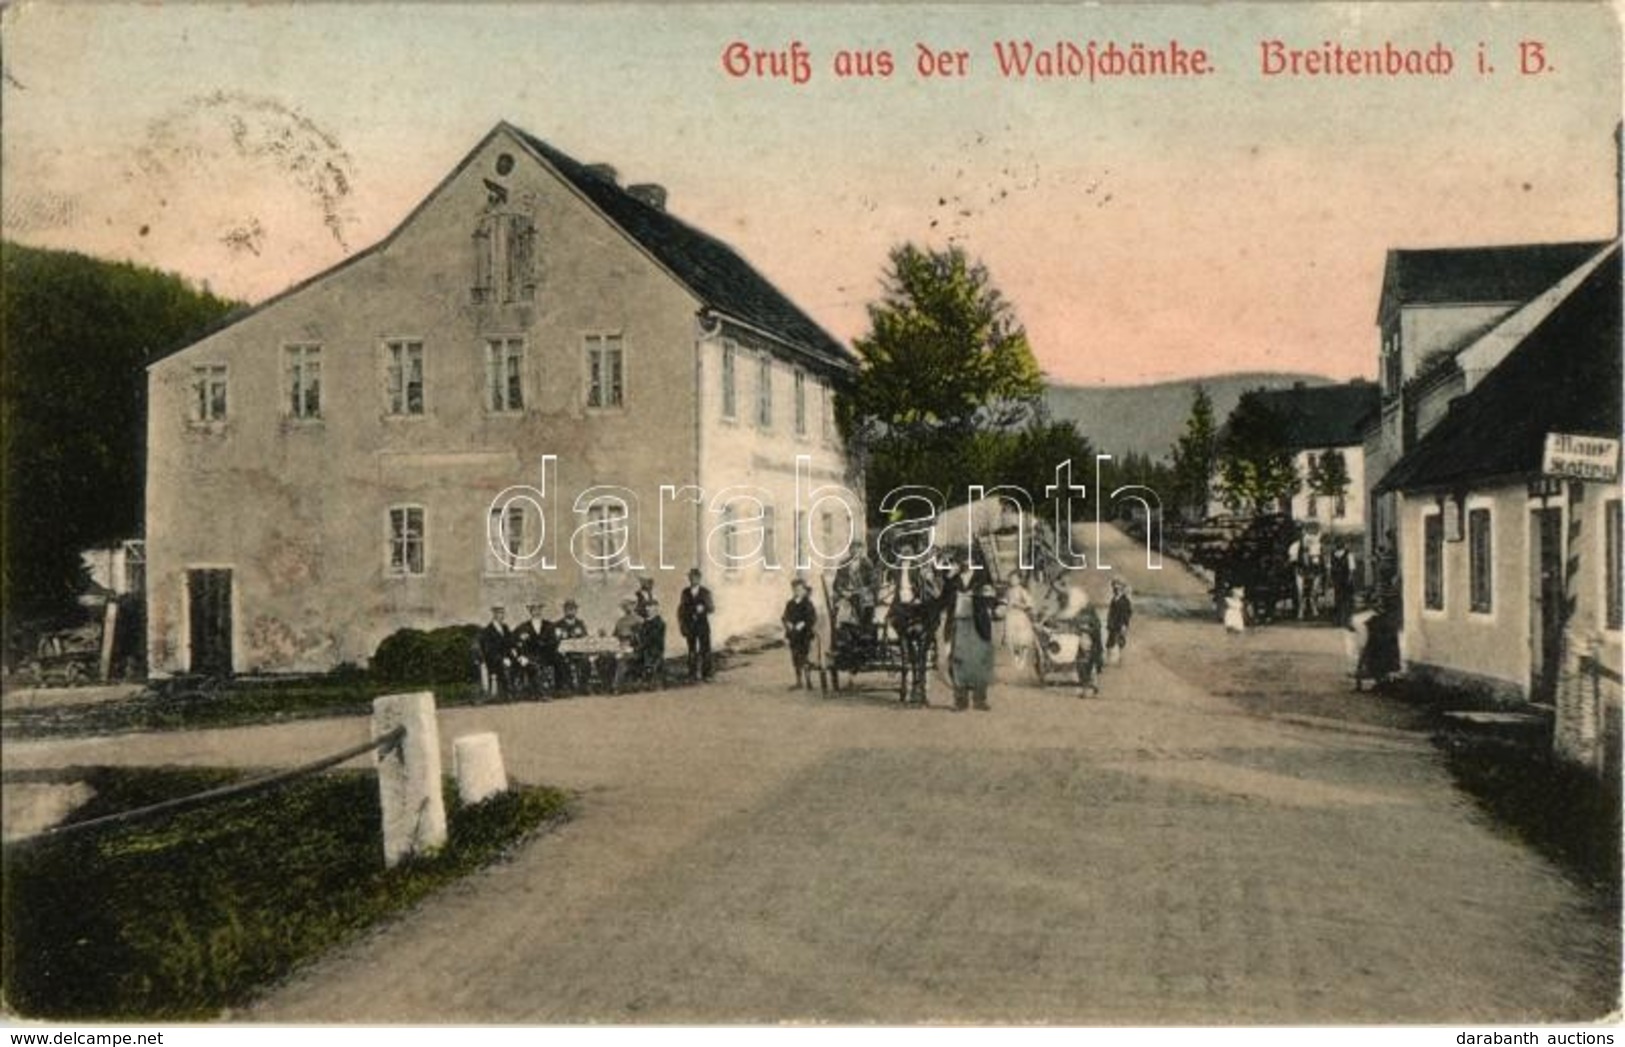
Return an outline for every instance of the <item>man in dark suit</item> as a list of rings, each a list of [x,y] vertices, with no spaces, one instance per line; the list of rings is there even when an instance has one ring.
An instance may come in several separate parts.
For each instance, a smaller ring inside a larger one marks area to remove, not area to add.
[[[679,628],[687,643],[689,675],[691,681],[710,680],[713,675],[710,618],[716,612],[711,590],[702,584],[702,573],[696,566],[688,574],[689,584],[681,593],[678,612]]]
[[[558,637],[553,623],[544,617],[545,603],[539,600],[528,605],[529,618],[514,630],[513,639],[518,658],[518,668],[524,690],[530,697],[541,697],[547,687],[558,688],[564,679],[564,670],[558,649]]]
[[[512,630],[505,623],[505,607],[495,605],[491,610],[491,621],[481,630],[478,640],[482,670],[482,684],[487,698],[504,697],[511,693],[513,684],[514,650]]]

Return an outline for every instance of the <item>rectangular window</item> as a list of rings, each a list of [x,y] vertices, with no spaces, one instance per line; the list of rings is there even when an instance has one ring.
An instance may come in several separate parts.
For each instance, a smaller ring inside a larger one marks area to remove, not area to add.
[[[1311,490],[1307,492],[1306,501],[1306,517],[1312,519],[1318,516],[1319,501],[1318,495],[1315,491]]]
[[[286,347],[286,357],[288,388],[290,393],[289,412],[292,417],[302,419],[317,419],[321,417],[321,346],[316,344],[295,344]]]
[[[834,443],[836,435],[835,414],[835,393],[832,387],[820,385],[821,397],[822,437],[826,443]]]
[[[485,538],[486,572],[490,574],[511,573],[519,569],[519,558],[526,552],[525,539],[525,514],[522,506],[510,505],[505,513],[499,508],[490,511]]]
[[[1470,608],[1472,612],[1487,614],[1493,610],[1493,570],[1491,524],[1491,511],[1486,508],[1475,508],[1468,511],[1468,534],[1470,582]]]
[[[1622,605],[1622,581],[1621,577],[1622,559],[1622,500],[1614,499],[1605,502],[1605,601],[1606,627],[1613,630],[1620,630],[1625,609]]]
[[[1424,608],[1431,610],[1443,610],[1445,605],[1444,592],[1444,521],[1441,513],[1429,513],[1423,519],[1423,558]]]
[[[765,565],[770,568],[778,567],[776,530],[775,507],[771,505],[762,505],[762,546],[761,551]]]
[[[424,386],[423,347],[421,341],[391,341],[386,343],[386,365],[390,415],[421,415],[424,411]]]
[[[389,537],[388,560],[390,574],[400,576],[417,576],[425,574],[425,533],[423,508],[415,506],[402,506],[389,509]]]
[[[798,509],[795,515],[795,530],[793,538],[793,558],[792,568],[798,568],[805,558],[808,521],[807,512]]]
[[[593,408],[616,408],[624,406],[624,371],[622,337],[618,335],[588,335],[586,341],[588,376],[587,406]]]
[[[732,342],[724,342],[722,351],[721,372],[721,405],[722,417],[726,419],[735,419],[737,414],[736,378],[737,348]]]
[[[602,572],[627,563],[630,552],[630,535],[627,506],[618,500],[599,500],[587,506],[587,517],[590,525],[586,544],[587,562],[582,565],[585,570]]]
[[[191,419],[195,422],[223,422],[227,416],[227,369],[225,364],[195,366],[192,371]]]
[[[794,374],[794,423],[796,436],[805,436],[807,432],[806,403],[806,374],[798,369]]]
[[[491,412],[512,412],[524,409],[523,383],[524,342],[522,338],[487,338],[486,366],[487,370],[487,405]]]
[[[724,506],[722,515],[723,559],[723,566],[728,570],[733,570],[737,568],[740,558],[738,546],[738,529],[735,510],[731,504]]]
[[[758,367],[757,402],[757,422],[761,428],[771,428],[773,421],[772,364],[771,358],[765,355],[760,358]]]
[[[1347,501],[1345,493],[1339,493],[1334,496],[1333,505],[1333,514],[1335,519],[1344,519],[1347,515]]]

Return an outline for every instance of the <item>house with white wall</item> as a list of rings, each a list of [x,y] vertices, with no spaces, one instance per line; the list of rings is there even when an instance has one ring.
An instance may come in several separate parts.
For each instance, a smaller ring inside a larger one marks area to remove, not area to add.
[[[1619,765],[1622,601],[1620,449],[1621,425],[1621,263],[1617,241],[1471,388],[1458,398],[1378,482],[1375,489],[1394,498],[1401,571],[1405,649],[1412,674],[1476,692],[1502,705],[1544,711],[1553,718],[1557,751],[1578,762],[1617,773]]]

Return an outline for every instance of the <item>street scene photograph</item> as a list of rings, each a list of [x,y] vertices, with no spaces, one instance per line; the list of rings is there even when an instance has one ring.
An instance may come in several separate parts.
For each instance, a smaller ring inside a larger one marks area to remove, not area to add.
[[[1622,33],[1608,3],[1095,4],[23,3],[0,5],[0,447],[0,1022],[13,1030],[316,1027],[897,1028],[1428,1028],[1459,1043],[1612,1043],[1621,1015],[1622,374]]]

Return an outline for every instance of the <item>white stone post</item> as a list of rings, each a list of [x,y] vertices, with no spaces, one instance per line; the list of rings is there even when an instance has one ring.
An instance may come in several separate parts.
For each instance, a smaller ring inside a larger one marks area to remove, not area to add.
[[[382,696],[373,702],[372,732],[375,740],[400,726],[406,729],[400,742],[375,753],[382,817],[385,866],[393,867],[409,857],[428,855],[443,846],[448,836],[442,790],[440,752],[434,698],[430,691]]]
[[[462,736],[454,740],[453,748],[453,762],[459,797],[465,805],[473,805],[507,790],[508,786],[497,734],[489,732]]]

